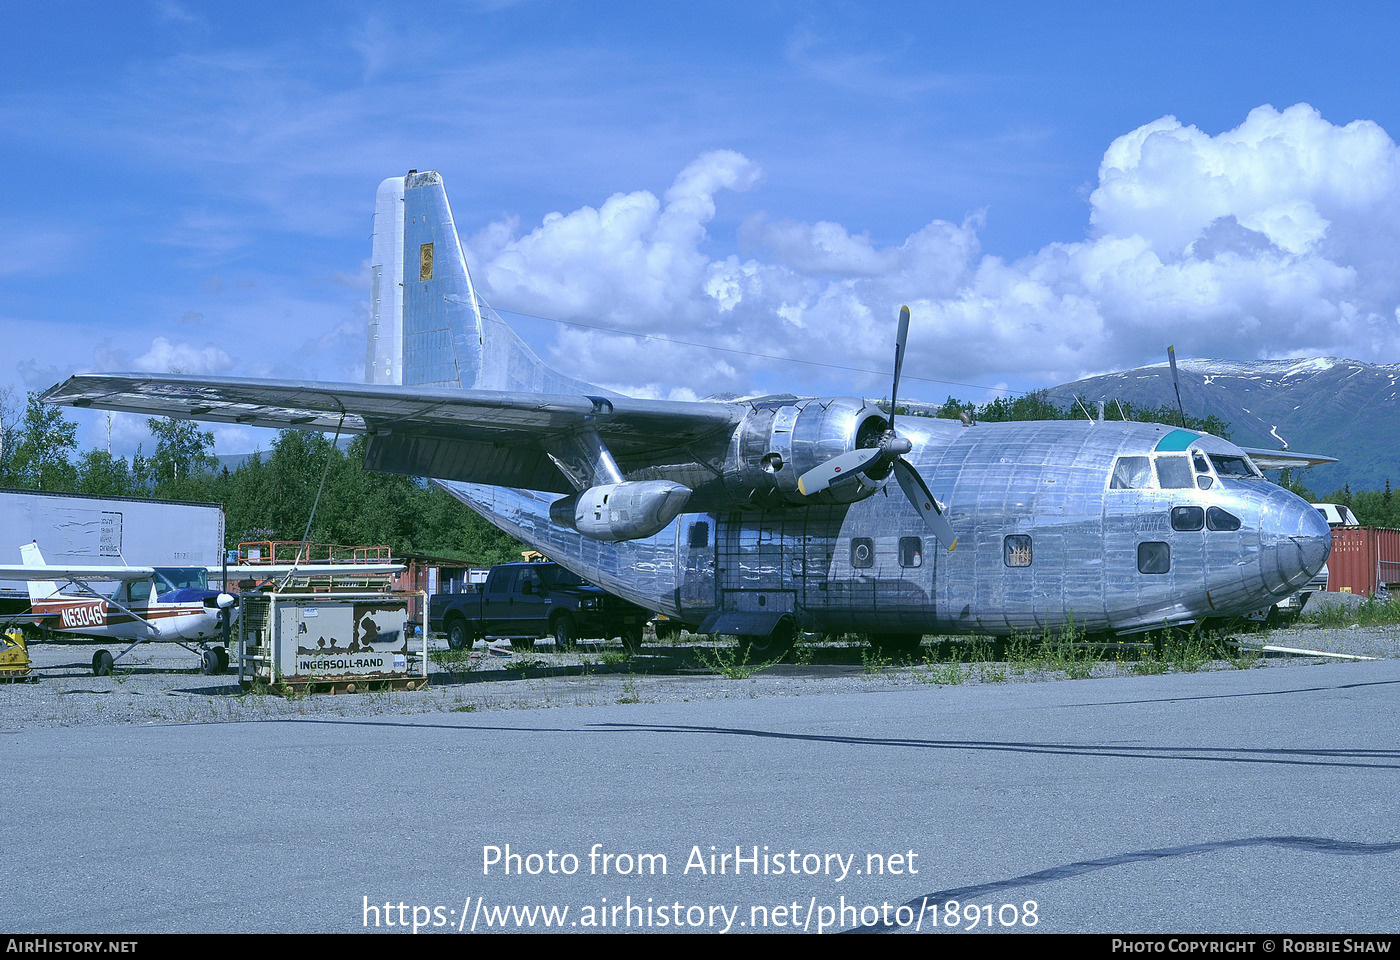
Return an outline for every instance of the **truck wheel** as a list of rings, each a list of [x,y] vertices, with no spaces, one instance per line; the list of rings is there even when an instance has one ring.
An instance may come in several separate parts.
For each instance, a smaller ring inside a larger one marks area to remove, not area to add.
[[[559,614],[552,623],[556,651],[568,651],[573,649],[575,638],[575,627],[572,617],[567,614]]]
[[[460,650],[470,648],[473,643],[473,639],[465,621],[458,618],[452,620],[447,629],[447,640],[449,648],[453,650]]]
[[[644,625],[639,625],[624,626],[621,638],[622,645],[628,654],[633,656],[641,654],[644,634]]]

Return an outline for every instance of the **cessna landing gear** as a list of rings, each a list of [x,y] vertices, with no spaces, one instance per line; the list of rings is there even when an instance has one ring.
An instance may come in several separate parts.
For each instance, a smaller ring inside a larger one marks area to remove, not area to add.
[[[114,666],[114,660],[109,651],[103,649],[98,651],[93,655],[92,662],[92,671],[95,676],[107,676],[111,674]]]

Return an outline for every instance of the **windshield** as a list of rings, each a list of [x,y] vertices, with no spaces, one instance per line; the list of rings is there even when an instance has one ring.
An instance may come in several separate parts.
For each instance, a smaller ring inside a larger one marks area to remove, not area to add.
[[[188,567],[186,568],[156,568],[154,574],[158,595],[180,589],[191,588],[203,590],[207,589],[207,574],[205,569],[201,567]]]
[[[1234,456],[1215,454],[1210,454],[1209,458],[1219,476],[1223,478],[1228,477],[1252,478],[1258,476],[1247,459],[1241,456]]]

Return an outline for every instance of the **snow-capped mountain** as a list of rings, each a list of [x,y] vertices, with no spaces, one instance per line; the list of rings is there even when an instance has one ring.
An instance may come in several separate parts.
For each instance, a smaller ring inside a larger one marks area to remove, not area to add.
[[[1298,479],[1322,496],[1349,483],[1353,490],[1382,488],[1387,478],[1400,487],[1400,365],[1376,365],[1347,359],[1318,358],[1245,362],[1203,359],[1178,359],[1181,399],[1188,415],[1214,415],[1230,424],[1231,439],[1244,446],[1279,448],[1338,457],[1339,463],[1302,472]],[[1108,402],[1110,418],[1114,398],[1147,408],[1176,403],[1169,364],[1164,363],[1088,378],[1050,389],[1050,399],[1060,406],[1070,406],[1077,395],[1090,405],[1099,398]]]

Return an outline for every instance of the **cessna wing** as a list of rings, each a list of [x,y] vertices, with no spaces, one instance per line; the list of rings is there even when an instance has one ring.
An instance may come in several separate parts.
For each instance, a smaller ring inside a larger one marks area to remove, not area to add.
[[[30,581],[121,582],[149,578],[154,575],[155,568],[148,566],[113,566],[109,565],[87,566],[46,564],[41,566],[25,565],[0,565],[0,580]]]
[[[228,580],[265,579],[296,573],[306,576],[361,577],[394,575],[402,572],[407,568],[402,564],[380,563],[358,563],[350,562],[340,563],[308,562],[299,564],[289,563],[250,564],[230,565],[226,568],[220,565],[210,565],[205,568],[211,576],[227,574]]]
[[[602,478],[620,480],[615,470],[722,458],[735,425],[744,417],[744,407],[733,404],[429,388],[140,374],[77,375],[45,392],[45,402],[273,428],[370,434],[366,466],[374,470],[570,494]],[[613,462],[611,471],[596,462],[602,456]]]

